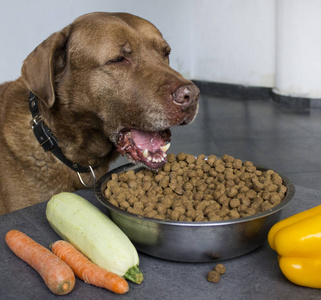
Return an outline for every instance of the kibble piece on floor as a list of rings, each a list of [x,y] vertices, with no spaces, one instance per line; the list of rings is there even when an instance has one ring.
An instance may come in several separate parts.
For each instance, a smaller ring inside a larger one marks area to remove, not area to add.
[[[208,281],[216,283],[220,281],[220,275],[221,277],[220,273],[214,270],[212,270],[208,272],[207,275],[207,279]]]

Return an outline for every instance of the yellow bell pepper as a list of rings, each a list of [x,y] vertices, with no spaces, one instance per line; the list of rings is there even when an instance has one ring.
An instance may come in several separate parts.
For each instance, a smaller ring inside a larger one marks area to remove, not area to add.
[[[314,288],[321,288],[321,205],[320,205],[287,218],[275,224],[268,233],[268,241],[271,248],[276,251],[279,255],[278,257],[280,269],[288,280],[298,285]]]

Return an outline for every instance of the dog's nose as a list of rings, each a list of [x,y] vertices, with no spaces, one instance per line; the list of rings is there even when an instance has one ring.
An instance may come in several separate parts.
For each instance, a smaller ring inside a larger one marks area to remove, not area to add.
[[[174,92],[173,97],[174,102],[177,104],[185,106],[188,106],[195,101],[196,101],[199,95],[199,88],[194,85],[184,85],[182,86],[181,86]]]

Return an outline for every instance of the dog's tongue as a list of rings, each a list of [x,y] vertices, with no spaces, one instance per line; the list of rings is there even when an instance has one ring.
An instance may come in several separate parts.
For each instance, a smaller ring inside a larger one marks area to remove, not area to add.
[[[136,146],[141,149],[146,149],[149,151],[153,152],[159,149],[162,145],[163,141],[159,133],[157,132],[148,132],[140,130],[135,129],[131,129],[131,134]]]

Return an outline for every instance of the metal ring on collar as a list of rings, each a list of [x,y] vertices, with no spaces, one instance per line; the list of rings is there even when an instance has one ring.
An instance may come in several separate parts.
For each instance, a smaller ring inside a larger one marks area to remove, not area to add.
[[[90,165],[88,166],[91,172],[93,179],[92,183],[89,185],[84,182],[79,172],[77,172],[77,174],[81,183],[86,187],[88,188],[92,188],[95,185],[96,181],[96,177],[93,169]]]

